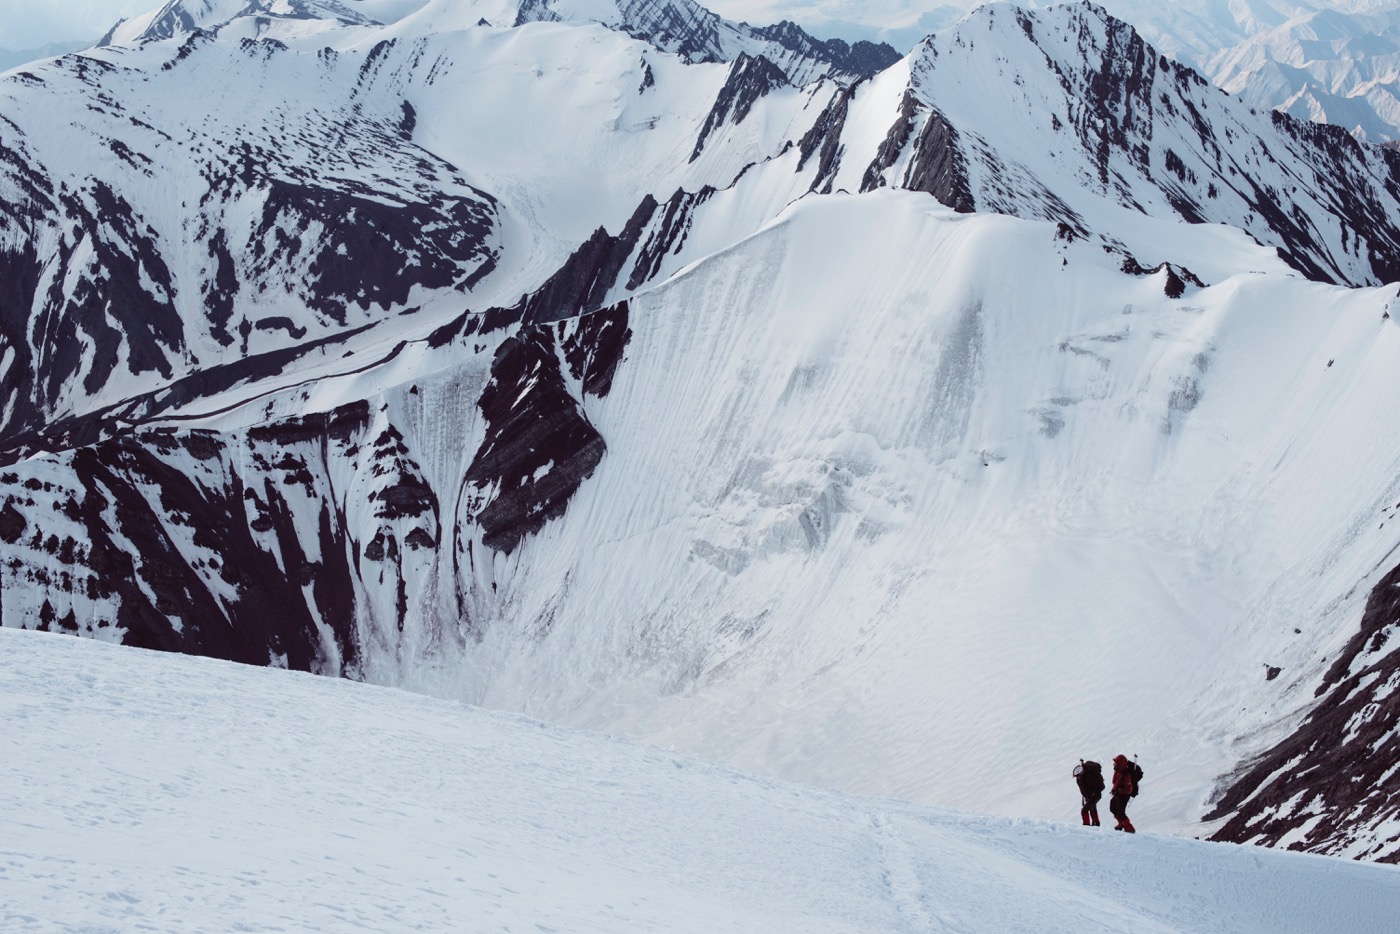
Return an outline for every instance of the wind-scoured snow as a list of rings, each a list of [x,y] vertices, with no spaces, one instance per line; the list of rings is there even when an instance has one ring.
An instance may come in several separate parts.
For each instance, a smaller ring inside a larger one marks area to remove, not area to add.
[[[1385,931],[1400,908],[1400,875],[1392,869],[1159,837],[954,814],[887,800],[849,797],[751,776],[663,750],[387,689],[5,630],[0,633],[0,782],[13,791],[0,804],[0,927],[24,931],[410,930],[625,932],[876,932],[955,930],[1194,932]]]

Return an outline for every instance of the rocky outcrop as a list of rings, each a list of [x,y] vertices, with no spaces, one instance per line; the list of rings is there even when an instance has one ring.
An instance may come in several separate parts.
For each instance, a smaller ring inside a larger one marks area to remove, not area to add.
[[[694,162],[703,151],[707,140],[725,126],[742,124],[758,100],[775,89],[789,84],[783,72],[762,56],[755,58],[744,53],[731,65],[728,77],[702,127],[689,161]]]
[[[1400,864],[1400,842],[1392,831],[1400,811],[1400,642],[1394,638],[1400,631],[1400,566],[1384,576],[1371,591],[1359,629],[1332,664],[1316,690],[1318,700],[1291,735],[1228,779],[1206,820],[1225,820],[1210,839],[1275,846]]]
[[[563,382],[552,331],[546,328],[529,328],[501,344],[492,366],[491,378],[479,402],[486,424],[486,436],[467,471],[465,482],[471,492],[467,509],[482,529],[484,545],[510,554],[525,536],[539,531],[546,522],[561,515],[577,487],[595,471],[607,447]]]

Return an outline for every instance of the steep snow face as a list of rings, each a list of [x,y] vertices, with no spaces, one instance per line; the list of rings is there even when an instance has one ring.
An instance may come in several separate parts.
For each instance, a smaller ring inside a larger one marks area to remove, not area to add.
[[[891,192],[809,199],[754,236],[714,248],[744,188],[695,204],[686,228],[710,255],[605,312],[540,324],[534,305],[448,327],[372,370],[319,380],[203,418],[16,465],[0,475],[6,622],[354,675],[634,736],[803,782],[1004,813],[1056,817],[1074,804],[1066,769],[1077,755],[1140,754],[1154,782],[1135,808],[1146,826],[1196,832],[1219,775],[1273,743],[1309,704],[1335,646],[1358,624],[1368,587],[1397,540],[1381,514],[1397,495],[1389,454],[1358,464],[1353,450],[1400,451],[1400,433],[1387,420],[1400,339],[1386,314],[1390,290],[1355,291],[1302,282],[1237,231],[1180,226],[1174,251],[1194,268],[1274,268],[1199,288],[1168,267],[1154,272],[1045,223],[950,212],[923,194]],[[620,282],[666,231],[660,204],[621,238]],[[1391,858],[1396,843],[1380,824],[1366,856]],[[560,308],[568,275],[541,289]]]
[[[1130,28],[1088,5],[1042,13],[989,7],[870,79],[796,85],[774,60],[739,49],[732,61],[692,61],[657,47],[670,4],[533,4],[538,21],[492,25],[504,6],[434,0],[373,22],[258,13],[168,39],[113,46],[4,77],[0,303],[6,415],[0,487],[0,622],[412,687],[665,743],[791,779],[1013,814],[1056,816],[1074,804],[1066,764],[1126,747],[1151,763],[1153,793],[1139,804],[1148,826],[1396,859],[1397,773],[1375,774],[1365,802],[1320,785],[1298,801],[1216,780],[1261,755],[1278,790],[1317,772],[1289,767],[1301,755],[1351,769],[1400,714],[1383,637],[1394,616],[1379,587],[1393,550],[1395,353],[1389,290],[1331,287],[1295,275],[1362,285],[1392,278],[1398,210],[1394,156],[1288,118],[1260,116],[1154,52]],[[1301,722],[1308,748],[1284,753]]]
[[[0,738],[0,782],[25,790],[0,804],[6,835],[6,872],[0,882],[0,924],[12,930],[134,929],[181,931],[233,928],[360,931],[430,929],[709,932],[720,926],[743,931],[860,934],[953,924],[981,929],[1293,932],[1327,929],[1382,930],[1400,908],[1400,887],[1392,870],[1294,854],[1248,853],[1235,847],[951,814],[893,801],[848,797],[766,780],[664,751],[385,689],[14,632],[0,632],[0,714],[10,726]]]
[[[1230,224],[1279,249],[1286,261],[1312,279],[1372,285],[1400,278],[1400,191],[1395,154],[1359,145],[1343,131],[1259,113],[1212,87],[1199,75],[1158,55],[1130,26],[1085,3],[1038,12],[997,4],[978,9],[948,33],[931,38],[910,55],[908,88],[878,83],[833,102],[823,139],[809,144],[820,156],[817,190],[865,190],[885,184],[929,190],[950,206],[1059,220],[1080,231],[1117,237],[1133,252],[1167,260],[1138,222],[1143,215]],[[885,144],[877,151],[871,145],[872,125],[888,127]]]
[[[1400,442],[1375,405],[1395,392],[1389,373],[1400,344],[1385,313],[1391,292],[1329,289],[1282,276],[1241,276],[1173,300],[1162,293],[1172,273],[1130,277],[1096,244],[1057,244],[1053,226],[930,211],[917,196],[869,196],[810,203],[778,226],[631,302],[631,343],[608,396],[588,409],[610,452],[563,520],[522,545],[517,562],[494,564],[504,616],[487,627],[476,672],[483,702],[580,726],[613,728],[800,780],[1009,813],[1063,814],[1065,752],[1118,743],[1158,768],[1160,785],[1138,805],[1150,825],[1187,828],[1203,809],[1216,773],[1271,742],[1279,721],[1307,703],[1337,632],[1355,628],[1365,591],[1337,600],[1376,571],[1395,544],[1394,528],[1375,529],[1395,480],[1384,455],[1360,478],[1349,452],[1383,434],[1385,450]],[[1200,228],[1182,231],[1182,256],[1234,253],[1247,268],[1250,247]],[[1328,359],[1351,358],[1350,390],[1330,387]],[[1319,491],[1317,478],[1345,470],[1346,490]],[[1268,665],[1287,667],[1292,681],[1267,680]],[[1393,839],[1370,855],[1392,855]]]

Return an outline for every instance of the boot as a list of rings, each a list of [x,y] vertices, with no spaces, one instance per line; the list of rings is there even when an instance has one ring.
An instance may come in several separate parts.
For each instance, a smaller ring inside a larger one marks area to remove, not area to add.
[[[1125,831],[1128,833],[1135,833],[1135,829],[1129,819],[1125,817],[1122,821],[1120,829]]]
[[[1081,816],[1083,825],[1087,826],[1091,826],[1091,820],[1090,815],[1087,809],[1081,810]]]

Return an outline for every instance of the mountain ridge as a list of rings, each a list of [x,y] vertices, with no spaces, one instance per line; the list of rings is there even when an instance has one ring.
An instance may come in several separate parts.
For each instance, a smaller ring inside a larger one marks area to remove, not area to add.
[[[107,46],[0,78],[0,119],[13,131],[0,154],[0,307],[5,469],[0,470],[0,623],[411,687],[680,747],[789,779],[1020,814],[1060,813],[1059,760],[1111,734],[1171,766],[1145,819],[1193,834],[1210,808],[1229,836],[1387,861],[1398,857],[1385,820],[1400,790],[1387,775],[1366,808],[1288,773],[1321,796],[1283,815],[1275,796],[1241,801],[1237,776],[1287,748],[1279,724],[1350,716],[1355,679],[1391,654],[1349,649],[1359,671],[1331,672],[1338,644],[1388,629],[1387,603],[1368,610],[1394,545],[1385,457],[1355,465],[1345,452],[1400,444],[1378,412],[1392,393],[1399,159],[1333,130],[1256,112],[1168,59],[1099,7],[985,9],[871,77],[794,79],[794,65],[743,49],[706,61],[730,25],[705,17],[693,35],[564,16],[578,5],[537,3],[523,26],[476,25],[485,5],[406,4],[390,25],[299,18],[281,1],[208,30]],[[1361,746],[1308,728],[1309,755],[1350,762]],[[1369,684],[1378,729],[1399,716],[1385,681]],[[1013,766],[1038,777],[1025,788],[985,787]],[[986,692],[1020,698],[1010,713],[968,702]],[[1318,491],[1307,478],[1349,471],[1345,488]],[[1179,662],[1145,673],[1123,663],[1140,654]],[[663,7],[638,1],[603,10],[651,15]]]

